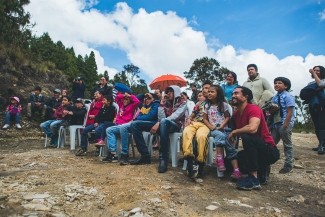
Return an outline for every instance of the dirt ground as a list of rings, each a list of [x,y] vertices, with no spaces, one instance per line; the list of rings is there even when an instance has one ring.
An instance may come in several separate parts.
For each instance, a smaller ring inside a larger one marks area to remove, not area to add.
[[[235,189],[235,183],[230,180],[230,174],[225,174],[224,178],[217,178],[215,165],[205,167],[203,183],[195,183],[186,176],[180,165],[176,168],[172,168],[170,163],[167,173],[161,174],[157,173],[158,161],[157,150],[154,154],[151,165],[131,166],[121,166],[117,163],[102,163],[100,158],[95,154],[95,148],[92,144],[87,155],[77,158],[67,145],[61,149],[50,147],[44,148],[44,141],[38,129],[17,134],[14,128],[0,134],[0,216],[325,216],[325,170],[325,156],[320,156],[310,149],[316,145],[315,134],[293,134],[293,140],[295,152],[295,166],[301,169],[295,168],[292,173],[284,175],[277,173],[283,164],[283,147],[281,143],[278,147],[281,151],[282,157],[272,168],[269,185],[262,186],[261,191],[243,191]]]

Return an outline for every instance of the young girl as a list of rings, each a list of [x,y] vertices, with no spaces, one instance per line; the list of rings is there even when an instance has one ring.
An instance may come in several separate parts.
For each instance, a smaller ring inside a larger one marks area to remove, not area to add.
[[[22,109],[21,105],[19,103],[20,101],[18,97],[10,97],[10,106],[9,104],[6,108],[5,114],[5,124],[3,127],[3,129],[8,129],[10,125],[10,120],[11,116],[15,116],[15,124],[17,129],[21,129],[22,128],[20,124],[20,113]]]
[[[225,101],[224,93],[220,85],[213,85],[209,88],[207,104],[205,105],[205,109],[203,117],[204,122],[209,128],[211,130],[210,135],[215,138],[215,143],[217,147],[216,163],[219,171],[225,171],[226,169],[224,164],[223,153],[223,148],[226,147],[226,153],[227,157],[231,162],[233,166],[234,170],[233,175],[232,173],[231,178],[237,179],[241,179],[241,172],[239,171],[237,159],[237,153],[235,149],[232,144],[225,140],[227,140],[225,131],[229,129],[227,125],[228,121],[229,121],[230,117],[228,109],[228,105]]]

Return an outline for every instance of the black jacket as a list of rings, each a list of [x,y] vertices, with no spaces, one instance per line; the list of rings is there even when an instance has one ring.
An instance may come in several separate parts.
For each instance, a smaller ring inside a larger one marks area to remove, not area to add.
[[[45,104],[48,106],[46,107],[55,108],[55,109],[58,108],[61,104],[61,99],[57,100],[54,96],[52,97],[51,97],[47,100]]]
[[[107,106],[102,107],[98,114],[97,114],[95,118],[94,123],[104,123],[105,121],[112,122],[113,122],[115,114],[115,107],[111,105],[106,107]]]
[[[73,98],[84,98],[84,94],[86,87],[86,86],[83,82],[82,84],[74,82],[73,82],[72,90],[74,91],[72,95]]]
[[[37,97],[34,93],[30,95],[29,100],[28,102],[32,104],[34,107],[35,103],[36,102],[41,102],[41,106],[43,106],[45,103],[45,97],[41,94],[40,93]]]
[[[99,91],[103,96],[106,95],[112,95],[112,87],[108,86],[107,84],[102,88],[101,89],[100,84],[96,84],[94,87],[94,89],[92,93],[91,94],[91,99],[95,98],[94,97],[94,93],[97,91]]]
[[[87,111],[86,107],[81,107],[83,108],[79,109],[75,106],[69,106],[65,109],[73,112],[73,115],[67,115],[65,119],[69,121],[71,125],[83,125],[84,123],[85,116]]]

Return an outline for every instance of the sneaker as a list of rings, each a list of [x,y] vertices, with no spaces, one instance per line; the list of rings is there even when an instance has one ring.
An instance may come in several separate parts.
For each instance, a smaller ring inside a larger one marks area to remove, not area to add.
[[[78,156],[79,156],[87,152],[87,149],[86,149],[80,148],[82,149],[79,149],[75,155]]]
[[[264,168],[262,167],[258,169],[257,174],[259,181],[261,185],[266,185],[268,181],[268,177],[270,173],[270,165],[266,165]]]
[[[260,183],[258,179],[259,178],[257,178],[251,174],[249,174],[245,179],[241,179],[243,180],[237,182],[237,188],[244,190],[259,190],[261,188]]]
[[[284,174],[292,172],[292,168],[290,167],[284,166],[279,172],[280,174]]]
[[[198,173],[196,177],[196,179],[202,179],[203,175],[204,168],[205,164],[203,163],[198,163],[198,168],[199,166],[198,171]]]
[[[21,125],[20,124],[16,124],[16,128],[18,129],[22,129]]]
[[[194,160],[188,160],[187,171],[187,175],[188,173],[189,178],[195,178],[197,176],[198,172],[198,170],[199,166],[194,162],[192,161]]]
[[[101,162],[108,163],[106,162],[111,162],[112,160],[112,156],[111,152],[108,152],[107,156],[101,160],[103,161]]]
[[[105,144],[104,140],[102,140],[98,141],[95,145],[96,146],[104,146]]]
[[[118,155],[116,154],[113,155],[112,153],[112,161],[110,162],[114,163],[118,162]]]
[[[130,164],[129,163],[129,159],[128,161],[129,155],[126,155],[122,154],[121,157],[120,164],[121,166],[126,165]]]
[[[224,160],[222,159],[217,159],[216,161],[218,170],[219,172],[223,172],[226,171],[226,168],[224,164]]]
[[[242,177],[242,175],[240,171],[239,170],[235,170],[230,177],[234,180],[240,180]]]
[[[7,129],[11,126],[9,124],[5,124],[2,129]]]

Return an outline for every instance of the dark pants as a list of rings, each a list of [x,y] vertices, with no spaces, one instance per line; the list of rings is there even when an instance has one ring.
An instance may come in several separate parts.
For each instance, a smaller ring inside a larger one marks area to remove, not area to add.
[[[142,132],[149,132],[151,129],[156,123],[157,122],[147,121],[133,121],[130,126],[132,134],[133,134],[133,138],[136,144],[138,150],[142,157],[149,157],[149,152],[144,139],[143,136]]]
[[[108,127],[115,126],[115,123],[106,121],[103,123],[103,125],[100,135],[99,139],[100,139],[104,140],[106,137],[106,130]]]
[[[160,140],[159,157],[162,159],[168,160],[169,158],[170,143],[169,134],[171,133],[178,132],[179,130],[177,125],[175,122],[167,120],[168,119],[163,119],[160,123],[159,129],[158,132],[160,136]]]
[[[265,141],[258,137],[254,135],[250,134],[242,134],[241,136],[245,155],[247,163],[247,168],[250,172],[254,172],[258,170],[260,166],[264,168],[267,165],[274,164],[280,157],[280,153],[278,149],[277,148],[267,144]]]
[[[314,109],[309,106],[309,109],[312,120],[315,127],[315,130],[325,130],[325,107],[319,107],[315,109]]]
[[[91,124],[84,128],[81,135],[81,148],[86,149],[87,149],[88,143],[88,133],[92,131],[93,130],[95,130],[95,138],[97,139],[99,138],[104,127],[104,124],[103,123],[99,124],[95,129],[94,124]]]

